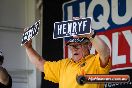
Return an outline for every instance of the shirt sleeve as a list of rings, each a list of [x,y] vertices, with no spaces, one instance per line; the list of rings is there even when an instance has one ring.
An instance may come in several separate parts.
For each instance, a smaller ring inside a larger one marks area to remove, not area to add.
[[[46,61],[44,65],[44,72],[45,76],[44,79],[57,83],[59,83],[60,75],[61,64],[61,60],[56,62],[55,60],[54,62]]]
[[[98,68],[99,69],[97,69],[99,74],[109,74],[109,72],[111,68],[111,58],[109,58],[109,62],[108,63],[105,67],[101,67],[100,62],[100,57],[98,53],[95,57],[97,63],[96,63]]]

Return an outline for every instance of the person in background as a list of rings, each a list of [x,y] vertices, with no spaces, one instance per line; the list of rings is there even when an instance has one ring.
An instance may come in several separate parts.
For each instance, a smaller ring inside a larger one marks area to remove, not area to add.
[[[7,70],[3,67],[2,66],[2,65],[4,61],[4,55],[3,57],[1,50],[0,52],[0,88],[12,88],[12,79],[10,75],[8,74]]]
[[[31,63],[35,65],[39,70],[45,74],[45,79],[56,83],[59,83],[59,88],[104,88],[104,84],[102,83],[90,83],[82,85],[78,84],[76,80],[76,77],[79,75],[92,74],[109,74],[110,69],[111,65],[110,54],[110,50],[106,43],[93,31],[89,34],[87,34],[78,36],[74,36],[67,42],[66,46],[70,49],[72,56],[71,58],[65,58],[58,61],[50,62],[52,61],[46,61],[46,59],[41,56],[33,49],[32,44],[32,40],[31,40],[24,44],[25,49]],[[97,54],[90,54],[90,51],[92,45],[96,50],[97,52]]]

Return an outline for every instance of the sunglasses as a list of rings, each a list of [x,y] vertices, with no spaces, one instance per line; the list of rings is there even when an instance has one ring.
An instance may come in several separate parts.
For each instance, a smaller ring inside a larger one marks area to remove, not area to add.
[[[82,44],[69,44],[68,47],[72,49],[78,49],[82,48]]]

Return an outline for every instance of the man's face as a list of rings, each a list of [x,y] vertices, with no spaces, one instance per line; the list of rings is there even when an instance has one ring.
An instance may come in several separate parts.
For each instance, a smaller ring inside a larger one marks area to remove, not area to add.
[[[80,43],[70,43],[68,46],[72,53],[72,58],[74,61],[78,61],[82,58],[89,54],[88,48],[86,44],[85,45]]]

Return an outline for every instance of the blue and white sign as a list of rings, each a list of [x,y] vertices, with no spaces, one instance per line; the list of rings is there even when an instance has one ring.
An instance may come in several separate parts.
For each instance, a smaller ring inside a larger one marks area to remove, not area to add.
[[[63,20],[68,20],[73,18],[71,17],[92,17],[91,28],[95,30],[100,38],[106,42],[109,47],[111,51],[111,52],[112,67],[110,71],[111,73],[120,74],[118,73],[125,74],[129,74],[131,78],[130,82],[126,84],[119,84],[121,87],[130,88],[132,87],[132,76],[131,72],[132,70],[132,9],[131,11],[132,5],[132,0],[72,0],[74,1],[67,2],[63,4]],[[64,58],[72,56],[68,48],[64,46]],[[105,85],[106,87],[111,88],[117,88],[117,85],[113,84],[108,84],[110,85]],[[64,44],[66,44],[66,41],[69,39],[67,38],[64,39]],[[96,50],[92,48],[91,52],[94,53],[95,51]],[[130,86],[131,86],[131,87],[127,87]],[[120,88],[119,86],[118,88]]]
[[[88,18],[84,18],[71,20],[59,22],[55,22],[54,25],[53,39],[61,38],[66,37],[77,35],[82,35],[87,34],[91,32],[91,19],[89,16]]]

